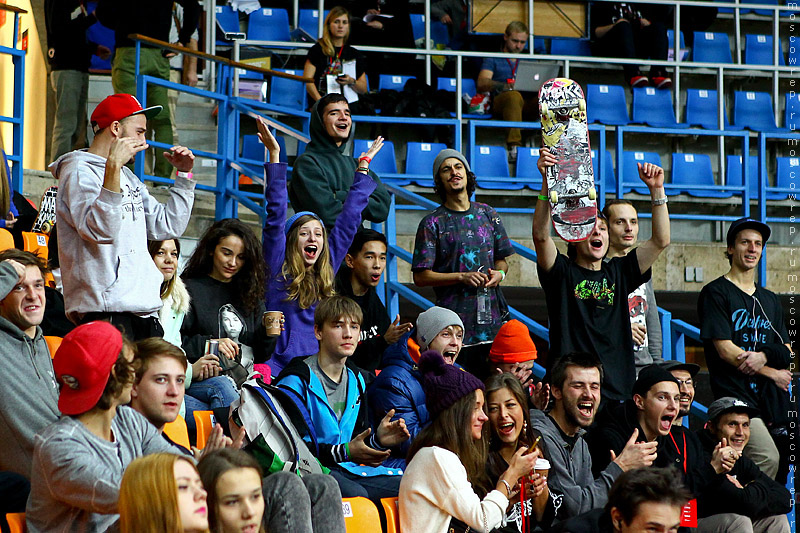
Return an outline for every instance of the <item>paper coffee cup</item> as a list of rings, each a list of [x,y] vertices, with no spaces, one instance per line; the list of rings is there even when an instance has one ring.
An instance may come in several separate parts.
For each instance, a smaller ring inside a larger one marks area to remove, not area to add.
[[[538,458],[535,463],[534,470],[535,472],[540,474],[544,477],[547,478],[551,466],[549,461],[542,458]]]
[[[281,321],[284,314],[280,311],[267,311],[264,315],[265,319],[264,321],[267,335],[272,336],[279,336],[281,333]]]

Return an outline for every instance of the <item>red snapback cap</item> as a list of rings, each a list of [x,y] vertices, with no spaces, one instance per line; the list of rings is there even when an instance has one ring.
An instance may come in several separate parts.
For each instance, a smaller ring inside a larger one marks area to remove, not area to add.
[[[98,131],[107,127],[115,121],[119,121],[127,117],[140,114],[144,114],[147,119],[151,119],[157,115],[162,111],[162,106],[159,105],[143,108],[139,102],[134,96],[124,93],[120,93],[109,96],[99,103],[91,115],[91,123],[93,128]]]

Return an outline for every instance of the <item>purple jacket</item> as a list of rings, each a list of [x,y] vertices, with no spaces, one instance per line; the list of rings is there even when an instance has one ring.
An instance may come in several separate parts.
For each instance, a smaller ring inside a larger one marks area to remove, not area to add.
[[[286,282],[280,272],[285,259],[286,237],[284,230],[287,208],[286,163],[267,163],[265,193],[267,217],[262,235],[264,256],[267,267],[267,285],[265,297],[266,311],[283,311],[285,322],[285,330],[278,339],[274,353],[267,362],[271,368],[273,376],[277,376],[293,357],[316,354],[320,348],[314,334],[314,313],[316,305],[302,310],[296,300],[287,301]],[[361,223],[361,213],[366,207],[370,196],[377,184],[368,176],[356,172],[342,211],[327,236],[331,262],[335,273],[341,264],[355,234]]]

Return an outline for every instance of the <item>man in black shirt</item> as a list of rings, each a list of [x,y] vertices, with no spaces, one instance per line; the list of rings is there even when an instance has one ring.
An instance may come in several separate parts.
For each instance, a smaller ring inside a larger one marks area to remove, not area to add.
[[[620,402],[630,398],[633,384],[636,378],[633,345],[629,318],[628,295],[650,278],[650,268],[663,250],[669,245],[670,232],[663,168],[647,163],[638,165],[640,177],[650,190],[652,201],[652,237],[640,246],[623,257],[616,257],[607,262],[602,261],[608,249],[609,238],[606,222],[599,212],[597,225],[588,239],[571,245],[568,249],[568,259],[559,253],[551,236],[551,216],[545,169],[557,163],[555,156],[547,149],[541,149],[538,167],[543,177],[543,183],[533,220],[533,238],[537,256],[538,275],[546,297],[550,327],[550,343],[549,368],[564,354],[575,351],[584,351],[598,355],[604,366],[603,399]]]
[[[729,272],[703,287],[698,302],[698,314],[701,320],[701,335],[711,380],[711,387],[715,398],[732,397],[745,401],[759,410],[760,414],[751,419],[751,439],[744,453],[770,477],[783,481],[788,472],[789,416],[791,410],[788,389],[792,374],[788,369],[791,362],[791,350],[779,298],[772,292],[754,283],[755,272],[771,230],[766,224],[749,218],[741,218],[732,223],[727,234],[727,254],[730,264]]]
[[[336,278],[336,290],[338,294],[349,297],[357,303],[362,310],[363,318],[359,342],[352,359],[360,368],[372,372],[381,367],[382,356],[387,346],[395,343],[407,332],[411,330],[413,324],[407,323],[399,324],[399,314],[391,324],[386,308],[380,299],[376,289],[386,265],[387,241],[384,235],[374,230],[362,228],[356,234]]]

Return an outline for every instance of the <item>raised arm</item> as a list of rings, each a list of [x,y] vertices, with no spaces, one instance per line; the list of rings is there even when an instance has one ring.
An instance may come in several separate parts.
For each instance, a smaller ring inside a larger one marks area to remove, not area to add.
[[[547,174],[547,168],[556,165],[556,157],[546,148],[541,148],[537,166],[543,178],[541,192],[537,202],[533,220],[532,232],[535,250],[537,254],[537,265],[546,272],[550,271],[555,263],[558,253],[554,242],[551,236],[551,227],[552,223],[550,202],[544,198],[548,197]]]
[[[661,253],[670,243],[670,226],[666,195],[664,187],[664,173],[662,167],[649,163],[638,163],[638,170],[640,178],[649,188],[651,197],[652,209],[652,233],[651,238],[641,245],[636,251],[641,273],[646,272],[652,265]]]

